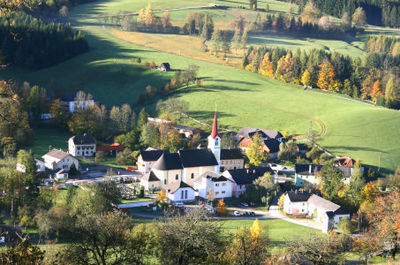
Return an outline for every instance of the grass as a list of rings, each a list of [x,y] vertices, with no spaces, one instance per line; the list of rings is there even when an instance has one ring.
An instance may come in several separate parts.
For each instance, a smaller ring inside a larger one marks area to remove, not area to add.
[[[62,131],[57,129],[42,128],[38,128],[34,130],[35,134],[34,135],[30,145],[23,148],[31,149],[36,157],[40,157],[48,152],[51,148],[62,148],[65,152],[68,148],[68,140],[72,135],[67,132]]]
[[[11,69],[1,72],[0,77],[26,80],[33,84],[37,84],[50,90],[60,89],[64,91],[75,91],[81,89],[94,95],[95,99],[109,106],[126,103],[134,104],[147,85],[152,85],[158,88],[162,88],[172,74],[150,70],[129,61],[133,57],[141,57],[142,61],[169,62],[174,69],[182,69],[191,64],[199,65],[204,87],[194,87],[178,90],[174,96],[187,100],[190,104],[190,115],[198,119],[210,122],[215,103],[218,103],[219,121],[222,126],[235,128],[247,126],[283,130],[298,134],[304,134],[309,130],[311,120],[313,128],[324,133],[320,142],[336,155],[347,155],[360,158],[363,163],[379,166],[387,170],[394,170],[400,160],[400,147],[397,142],[400,136],[400,115],[398,111],[384,109],[351,100],[343,96],[326,94],[318,91],[304,91],[298,86],[287,84],[236,68],[188,58],[194,55],[184,53],[185,46],[190,47],[191,42],[170,41],[176,51],[182,49],[182,55],[163,52],[134,43],[135,40],[125,39],[121,36],[117,37],[106,27],[100,26],[90,15],[119,10],[136,10],[146,3],[124,0],[107,0],[79,6],[71,10],[72,24],[86,33],[91,48],[89,52],[47,69],[31,72],[18,69]],[[166,2],[159,0],[151,1],[154,9],[169,7],[204,5],[205,1],[193,1],[189,3],[175,0]],[[43,153],[48,150],[49,142],[59,142],[43,136],[41,142],[36,141],[34,145],[35,153]],[[231,5],[247,5],[247,1],[236,1]],[[160,36],[154,36],[155,40],[166,46]],[[275,36],[271,35],[263,37],[286,41]],[[330,44],[339,49],[343,43]],[[61,146],[66,146],[66,135]],[[46,134],[50,137],[55,137],[51,133]],[[46,133],[39,130],[37,134]],[[278,2],[283,6],[287,3]],[[348,53],[353,53],[352,47]]]
[[[152,201],[152,199],[150,198],[137,198],[133,199],[128,199],[124,200],[126,199],[121,200],[121,203],[128,203],[139,202],[143,202]]]

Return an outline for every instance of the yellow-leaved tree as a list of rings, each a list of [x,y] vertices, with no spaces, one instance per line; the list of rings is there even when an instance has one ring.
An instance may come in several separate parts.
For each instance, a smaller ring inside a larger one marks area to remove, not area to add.
[[[268,51],[264,56],[263,60],[259,69],[259,73],[265,76],[269,77],[273,77],[274,73],[272,60],[271,62],[270,58],[270,54]]]
[[[217,209],[216,210],[218,215],[221,216],[226,216],[227,212],[226,204],[225,203],[223,198],[218,201]]]
[[[319,71],[317,84],[319,88],[327,90],[328,89],[334,84],[335,73],[334,68],[331,63],[327,60],[326,60],[320,65],[320,69]]]
[[[308,70],[307,68],[302,75],[301,79],[301,83],[305,86],[310,86],[311,84],[311,75],[309,71]]]
[[[262,230],[261,226],[260,226],[258,218],[253,222],[252,228],[251,226],[250,230],[250,234],[251,238],[259,238],[261,234]]]
[[[157,195],[157,196],[156,200],[162,203],[166,203],[168,202],[168,198],[166,194],[166,192],[163,188]]]

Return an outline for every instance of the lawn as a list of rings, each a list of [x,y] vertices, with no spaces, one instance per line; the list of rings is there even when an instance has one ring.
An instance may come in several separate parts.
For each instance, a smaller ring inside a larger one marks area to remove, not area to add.
[[[184,47],[191,44],[174,42],[176,50],[182,49],[182,55],[158,51],[115,36],[109,28],[97,25],[95,19],[91,19],[89,15],[103,12],[106,9],[117,9],[131,10],[126,5],[132,4],[132,11],[145,4],[143,2],[117,1],[109,0],[82,5],[75,8],[70,13],[73,18],[73,25],[84,31],[88,38],[91,50],[87,53],[50,68],[34,72],[12,69],[1,72],[0,77],[26,80],[33,84],[37,84],[50,90],[59,89],[69,91],[82,89],[94,95],[95,100],[110,106],[125,103],[134,104],[147,85],[152,85],[159,88],[163,87],[172,74],[146,69],[138,64],[129,62],[132,57],[141,57],[142,61],[169,62],[174,69],[182,69],[193,63],[200,67],[199,75],[202,79],[204,87],[193,87],[177,91],[174,95],[190,102],[190,116],[210,123],[216,102],[218,103],[219,121],[222,126],[235,129],[244,126],[256,127],[289,131],[296,134],[304,134],[309,130],[311,120],[313,128],[321,132],[323,137],[319,142],[336,155],[349,155],[356,158],[360,158],[363,163],[370,164],[394,171],[400,160],[400,146],[398,142],[400,135],[400,112],[376,107],[338,95],[332,95],[316,91],[305,91],[299,86],[287,84],[239,69],[185,57]],[[53,135],[47,132],[48,137],[41,137],[41,142],[36,141],[32,148],[39,154],[45,153],[50,145],[66,148],[68,136]],[[188,3],[181,1],[151,1],[154,8],[188,6]],[[191,1],[190,4],[203,4],[207,1]],[[47,131],[38,131],[36,135],[40,134]],[[336,43],[337,48],[343,44]],[[63,143],[57,139],[63,139]]]
[[[128,203],[139,202],[143,202],[152,201],[152,199],[150,198],[137,198],[133,199],[125,199],[127,200],[123,199],[122,198],[121,203]]]
[[[31,141],[31,144],[23,148],[31,149],[35,156],[36,157],[40,157],[46,153],[53,148],[62,148],[65,152],[68,148],[68,140],[72,135],[67,132],[56,129],[44,128],[35,128],[34,131],[33,141]]]

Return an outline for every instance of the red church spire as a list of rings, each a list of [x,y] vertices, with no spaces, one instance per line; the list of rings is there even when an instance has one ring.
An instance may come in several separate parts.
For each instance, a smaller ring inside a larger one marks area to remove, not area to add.
[[[218,137],[218,131],[217,116],[217,112],[215,111],[213,126],[212,130],[211,135],[212,138],[216,138],[217,135]]]

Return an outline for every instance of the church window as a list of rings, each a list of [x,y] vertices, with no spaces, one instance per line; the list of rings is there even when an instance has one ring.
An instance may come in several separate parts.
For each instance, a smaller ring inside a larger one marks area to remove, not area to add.
[[[215,142],[215,146],[218,146],[218,139],[216,139]]]
[[[177,181],[179,179],[179,175],[177,173],[175,177],[176,179]]]
[[[191,173],[191,179],[195,178],[194,177],[194,173]]]
[[[164,180],[164,185],[168,184],[167,183],[167,180],[165,178]]]

